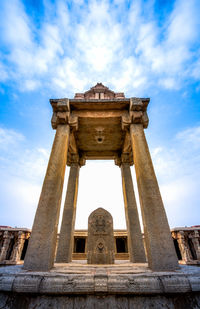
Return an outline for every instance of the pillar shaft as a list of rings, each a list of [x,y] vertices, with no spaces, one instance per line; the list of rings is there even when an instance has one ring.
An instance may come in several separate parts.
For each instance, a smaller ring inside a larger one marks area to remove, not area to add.
[[[16,262],[20,261],[21,255],[23,248],[25,240],[25,234],[21,231],[18,232],[18,237],[14,248],[13,251],[11,259],[12,261]]]
[[[139,263],[143,263],[147,261],[146,260],[143,241],[142,236],[139,219],[134,191],[131,173],[130,167],[128,163],[122,163],[121,166],[122,180],[123,190],[125,209],[126,220],[128,235],[128,239],[129,257],[131,262]]]
[[[1,249],[0,257],[0,261],[2,261],[6,260],[7,252],[8,251],[11,239],[11,236],[8,231],[5,231],[3,237],[4,241],[3,239],[3,245]]]
[[[69,125],[58,125],[46,173],[38,206],[27,251],[24,263],[24,269],[46,271],[53,267],[54,260],[57,234],[57,230],[61,200],[65,169],[66,165],[70,130]]]
[[[181,231],[177,233],[177,240],[180,251],[181,252],[182,260],[186,262],[186,263],[191,260],[190,254],[187,242],[186,241],[184,235],[184,231]]]
[[[71,262],[72,258],[73,244],[74,234],[74,230],[76,211],[76,206],[78,190],[79,167],[78,163],[73,163],[70,169],[70,172],[68,182],[66,197],[64,207],[61,227],[59,240],[57,254],[56,258],[56,262],[61,263],[67,263]]]
[[[194,246],[195,252],[196,250],[197,259],[200,260],[200,249],[199,236],[199,232],[196,230],[195,230],[191,238]]]
[[[175,251],[164,207],[160,193],[159,188],[153,166],[150,154],[144,133],[143,126],[142,124],[130,124],[130,130],[131,140],[137,181],[140,200],[142,214],[147,255],[149,266],[151,269],[156,271],[163,270],[172,270],[178,268],[178,262]]]

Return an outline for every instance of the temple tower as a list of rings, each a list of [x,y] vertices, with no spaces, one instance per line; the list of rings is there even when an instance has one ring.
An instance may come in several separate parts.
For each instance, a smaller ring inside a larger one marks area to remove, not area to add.
[[[52,126],[56,131],[55,137],[33,226],[31,237],[24,264],[24,269],[47,271],[53,267],[55,256],[57,229],[60,212],[60,207],[66,163],[70,167],[70,171],[62,220],[60,236],[56,260],[58,262],[70,262],[72,254],[72,243],[76,210],[79,170],[86,160],[103,160],[112,159],[121,168],[126,220],[128,235],[128,243],[131,262],[143,263],[147,259],[149,267],[154,271],[171,270],[178,268],[178,263],[165,211],[144,132],[148,125],[147,107],[150,99],[146,98],[125,98],[124,93],[115,93],[100,83],[84,93],[76,93],[74,99],[56,99],[50,100],[53,109]],[[143,222],[147,257],[145,255],[135,196],[130,168],[134,164],[135,168]]]

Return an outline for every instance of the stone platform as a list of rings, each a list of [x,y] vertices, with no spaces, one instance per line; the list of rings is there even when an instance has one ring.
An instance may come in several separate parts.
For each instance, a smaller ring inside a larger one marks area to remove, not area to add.
[[[112,309],[117,308],[130,309],[135,308],[140,309],[154,308],[181,309],[200,308],[200,267],[194,266],[185,266],[181,265],[179,270],[171,272],[152,272],[147,266],[147,264],[135,264],[123,261],[118,261],[112,265],[87,265],[85,261],[75,261],[68,264],[55,264],[55,267],[49,272],[40,272],[24,271],[22,265],[0,267],[0,308],[7,309],[37,309],[41,308],[82,309]]]

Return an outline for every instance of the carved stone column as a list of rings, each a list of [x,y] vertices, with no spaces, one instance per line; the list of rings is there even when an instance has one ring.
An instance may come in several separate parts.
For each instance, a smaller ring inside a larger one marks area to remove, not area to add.
[[[0,262],[4,261],[5,260],[6,260],[7,251],[8,251],[11,239],[11,236],[9,232],[7,231],[5,231],[3,237],[4,241],[3,239],[3,245],[1,249],[0,256]]]
[[[200,237],[199,232],[196,230],[195,229],[192,235],[191,234],[191,239],[193,243],[194,247],[197,257],[198,260],[200,260],[200,242],[199,244]]]
[[[143,125],[139,123],[130,125],[130,132],[133,154],[140,201],[142,214],[147,255],[149,266],[153,271],[172,270],[178,268],[178,262],[169,227],[164,207],[160,193],[159,188],[153,166],[150,154],[144,133]]]
[[[128,234],[128,244],[130,261],[136,263],[142,263],[146,262],[146,260],[143,242],[142,236],[139,219],[134,191],[130,167],[129,163],[123,163],[122,159],[121,169],[124,200],[125,208],[126,221]]]
[[[71,262],[72,258],[73,245],[74,229],[76,212],[76,208],[78,189],[79,167],[78,157],[77,155],[77,160],[72,163],[71,164],[69,177],[68,182],[66,197],[64,207],[61,227],[59,240],[56,259],[56,262],[61,263],[67,263]]]
[[[12,261],[18,263],[16,262],[20,261],[21,254],[23,249],[23,247],[25,240],[25,233],[21,231],[19,231],[18,234],[18,238],[15,245],[11,259]]]
[[[190,252],[190,251],[188,247],[187,243],[184,236],[184,231],[179,231],[177,234],[177,239],[180,251],[182,256],[182,260],[186,262],[191,261]]]
[[[24,264],[24,269],[47,271],[53,266],[55,254],[57,231],[60,207],[63,185],[67,156],[69,140],[70,128],[68,124],[58,124],[46,174],[44,181],[40,198],[37,210],[27,251]]]

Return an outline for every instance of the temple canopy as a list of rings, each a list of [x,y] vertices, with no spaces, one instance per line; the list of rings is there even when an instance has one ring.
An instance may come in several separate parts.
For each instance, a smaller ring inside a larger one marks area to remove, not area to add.
[[[125,98],[124,93],[115,93],[100,83],[84,93],[75,94],[74,99],[56,99],[50,100],[53,109],[52,126],[56,133],[36,214],[24,265],[24,269],[46,271],[53,267],[56,249],[57,228],[60,212],[60,207],[66,164],[70,166],[70,171],[62,219],[60,235],[57,252],[56,261],[60,263],[68,263],[72,260],[73,239],[78,188],[79,170],[87,159],[114,159],[116,164],[121,168],[122,182],[128,239],[128,244],[130,255],[130,261],[134,263],[144,263],[147,257],[149,267],[155,271],[177,269],[178,265],[175,250],[172,241],[169,227],[146,139],[144,130],[148,125],[147,108],[150,98]],[[144,229],[146,257],[144,247],[130,168],[131,164],[135,164],[135,170]],[[98,244],[104,244],[104,239],[98,239]],[[100,251],[103,247],[98,247]]]

